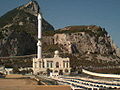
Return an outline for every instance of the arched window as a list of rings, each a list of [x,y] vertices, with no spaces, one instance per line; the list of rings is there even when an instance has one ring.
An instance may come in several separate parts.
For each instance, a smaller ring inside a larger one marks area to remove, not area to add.
[[[56,68],[59,68],[59,62],[56,62]]]
[[[59,71],[57,70],[53,71],[56,73]]]

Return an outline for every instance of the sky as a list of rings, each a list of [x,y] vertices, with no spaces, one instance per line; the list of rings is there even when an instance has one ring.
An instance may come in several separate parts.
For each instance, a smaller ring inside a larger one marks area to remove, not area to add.
[[[61,28],[72,25],[95,25],[100,26],[103,28],[105,28],[108,33],[109,33],[113,40],[120,49],[120,29],[119,31],[120,23],[120,0],[36,0],[39,4],[44,18],[51,24],[55,27],[55,29]],[[31,0],[0,0],[0,16],[4,15],[6,12],[11,10],[15,8],[24,4],[28,3]]]

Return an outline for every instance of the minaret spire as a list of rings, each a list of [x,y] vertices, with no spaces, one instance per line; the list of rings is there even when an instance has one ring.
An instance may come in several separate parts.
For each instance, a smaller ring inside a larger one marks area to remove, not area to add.
[[[37,53],[37,58],[40,59],[42,58],[42,46],[41,48],[42,44],[41,40],[42,36],[42,17],[40,13],[38,11],[38,39],[37,48],[38,46]]]

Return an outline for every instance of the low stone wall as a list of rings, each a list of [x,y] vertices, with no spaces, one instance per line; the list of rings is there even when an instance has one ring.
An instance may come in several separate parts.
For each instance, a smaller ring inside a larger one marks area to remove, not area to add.
[[[88,71],[84,69],[82,69],[82,72],[87,74],[95,76],[104,77],[116,78],[120,78],[120,75],[114,74],[105,74],[92,72]]]

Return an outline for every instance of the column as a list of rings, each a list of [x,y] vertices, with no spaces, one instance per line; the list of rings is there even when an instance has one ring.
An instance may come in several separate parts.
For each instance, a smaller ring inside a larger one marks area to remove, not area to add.
[[[70,68],[70,62],[68,60],[68,68]]]
[[[65,68],[67,68],[67,62],[65,60]]]
[[[33,58],[33,70],[35,66],[35,62]]]
[[[39,61],[36,62],[36,67],[39,68]]]
[[[41,68],[43,68],[43,61],[41,61]]]
[[[65,61],[63,61],[63,68],[65,68]]]
[[[53,68],[55,68],[55,62],[53,60]]]
[[[34,68],[36,68],[36,62],[34,62]]]

